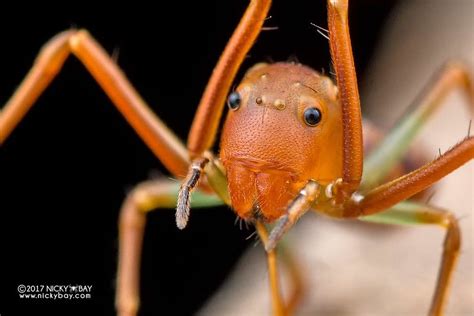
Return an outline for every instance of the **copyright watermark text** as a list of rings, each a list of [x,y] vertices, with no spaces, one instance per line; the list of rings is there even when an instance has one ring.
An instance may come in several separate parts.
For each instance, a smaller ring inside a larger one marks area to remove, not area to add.
[[[21,284],[17,286],[18,295],[20,299],[47,300],[72,300],[91,299],[92,285],[78,284],[38,284],[34,285],[26,284]]]

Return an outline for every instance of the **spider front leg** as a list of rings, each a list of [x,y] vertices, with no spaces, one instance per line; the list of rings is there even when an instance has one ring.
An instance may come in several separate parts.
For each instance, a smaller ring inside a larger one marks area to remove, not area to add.
[[[189,194],[193,189],[203,174],[203,168],[206,163],[205,153],[213,146],[217,132],[218,127],[225,103],[226,98],[232,83],[242,62],[259,34],[270,7],[271,0],[251,0],[249,5],[240,22],[226,46],[211,76],[201,99],[189,133],[187,148],[193,160],[188,170],[186,179],[181,187],[176,214],[177,224],[180,229],[185,228],[189,215]]]
[[[342,181],[337,182],[337,188],[333,191],[337,192],[336,200],[341,201],[346,198],[358,188],[362,176],[363,154],[362,128],[361,121],[361,113],[359,93],[349,30],[348,15],[348,0],[327,0],[329,40],[331,56],[336,76],[337,84],[339,92],[339,98],[342,106],[343,150],[343,168]]]
[[[215,67],[200,101],[198,108],[189,133],[187,147],[193,157],[199,157],[213,146],[217,132],[218,127],[228,93],[240,66],[260,32],[271,5],[271,0],[251,0],[249,5],[240,22],[226,46],[216,66]]]

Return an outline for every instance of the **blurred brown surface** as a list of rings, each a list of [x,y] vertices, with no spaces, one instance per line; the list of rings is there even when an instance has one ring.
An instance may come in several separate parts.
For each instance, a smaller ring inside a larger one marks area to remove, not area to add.
[[[335,221],[308,213],[289,234],[288,239],[305,275],[308,290],[298,315],[403,315],[411,316],[425,315],[428,309],[435,283],[445,231],[435,227],[400,227],[367,225],[346,221]],[[437,68],[447,60],[457,58],[468,62],[472,70],[474,63],[474,1],[407,1],[394,11],[367,76],[361,80],[362,100],[365,113],[380,125],[389,127],[411,102]],[[473,187],[474,163],[470,162],[440,182],[435,189],[435,194],[430,203],[453,211],[459,219],[463,235],[462,251],[449,298],[446,315],[457,316],[474,315],[473,248]],[[259,245],[249,251],[239,262],[234,273],[199,314],[206,315],[270,315],[270,307],[267,271],[262,247]],[[435,157],[440,149],[444,152],[466,135],[470,118],[462,94],[454,92],[442,109],[423,129],[415,144],[423,146],[429,157]]]

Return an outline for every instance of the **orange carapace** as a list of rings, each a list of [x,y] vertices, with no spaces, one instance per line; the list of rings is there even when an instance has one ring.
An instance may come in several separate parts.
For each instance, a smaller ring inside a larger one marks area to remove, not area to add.
[[[276,63],[274,64],[258,64],[249,70],[236,90],[229,95],[228,104],[230,109],[225,123],[221,140],[220,158],[226,169],[229,192],[234,210],[244,219],[261,219],[265,221],[272,221],[284,214],[290,201],[296,196],[310,178],[322,184],[326,184],[342,176],[342,151],[341,106],[337,99],[337,88],[331,79],[303,65],[294,63]]]

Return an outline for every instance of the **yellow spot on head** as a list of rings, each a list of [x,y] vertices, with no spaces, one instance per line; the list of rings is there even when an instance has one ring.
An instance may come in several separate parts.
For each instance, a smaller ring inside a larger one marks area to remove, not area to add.
[[[280,99],[276,99],[274,102],[274,104],[275,108],[279,110],[283,110],[285,107],[285,103],[284,101]]]

